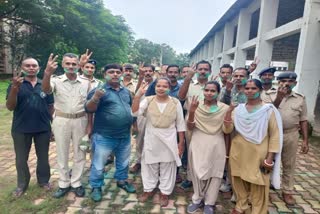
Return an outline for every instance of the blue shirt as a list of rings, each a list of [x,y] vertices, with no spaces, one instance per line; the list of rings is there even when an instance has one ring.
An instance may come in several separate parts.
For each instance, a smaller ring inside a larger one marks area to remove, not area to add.
[[[125,138],[129,136],[133,118],[132,119],[131,110],[132,99],[129,90],[121,86],[119,90],[114,90],[110,85],[106,84],[102,87],[106,90],[106,92],[103,97],[101,97],[95,113],[94,122],[93,133],[97,133],[105,137],[120,138]],[[91,99],[95,92],[96,88],[88,93],[87,100]],[[88,110],[85,104],[85,110],[89,113],[93,113]]]
[[[169,96],[175,97],[175,98],[179,99],[178,97],[178,93],[181,86],[178,82],[177,85],[172,87],[171,85],[170,89]],[[145,96],[151,96],[156,95],[155,89],[156,83],[156,81],[153,81],[148,88],[145,94]]]
[[[12,132],[27,133],[37,133],[42,132],[51,131],[51,126],[50,124],[51,116],[49,112],[49,105],[53,105],[54,101],[53,94],[48,95],[43,92],[41,88],[41,80],[38,79],[34,87],[32,85],[29,81],[24,80],[20,87],[19,91],[17,95],[17,101],[16,106],[13,113]],[[11,83],[7,90],[7,100],[11,89]]]

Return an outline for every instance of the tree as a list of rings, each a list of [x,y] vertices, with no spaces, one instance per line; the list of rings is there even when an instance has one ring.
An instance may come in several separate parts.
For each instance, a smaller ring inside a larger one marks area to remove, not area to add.
[[[20,59],[24,56],[32,56],[39,60],[40,64],[44,67],[50,53],[62,55],[67,52],[73,52],[79,55],[88,48],[94,52],[93,58],[95,58],[100,66],[112,62],[127,62],[129,45],[133,40],[132,33],[122,16],[113,16],[110,11],[104,7],[102,0],[9,0],[0,3],[0,19],[8,26],[12,26],[8,30],[1,33],[2,37],[0,48],[7,47],[19,47],[11,57]],[[15,65],[20,60],[13,60]],[[27,29],[22,32],[21,29]]]
[[[190,58],[188,53],[181,53],[177,55],[176,62],[177,65],[182,66],[189,65],[190,63]]]

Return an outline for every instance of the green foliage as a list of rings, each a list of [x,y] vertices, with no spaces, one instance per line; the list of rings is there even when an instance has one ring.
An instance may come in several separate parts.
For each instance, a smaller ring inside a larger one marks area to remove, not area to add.
[[[137,64],[140,62],[151,63],[156,65],[163,64],[188,64],[188,58],[182,54],[177,55],[173,48],[166,44],[160,44],[154,43],[146,39],[139,39],[134,41],[131,30],[122,16],[113,16],[109,10],[105,8],[102,0],[5,0],[0,2],[0,19],[6,27],[0,36],[0,50],[4,47],[9,47],[11,51],[11,63],[13,68],[17,68],[23,58],[29,56],[36,58],[44,71],[48,57],[51,52],[60,56],[69,51],[81,55],[87,48],[94,52],[92,58],[96,59],[98,63],[98,67],[101,67],[108,63],[118,63],[131,62]]]
[[[150,63],[155,65],[166,64],[176,64],[180,66],[184,65],[189,64],[189,59],[188,54],[179,54],[177,55],[173,48],[165,43],[161,44],[154,43],[146,39],[139,39],[135,41],[130,50],[129,57],[129,62],[136,64],[139,64],[139,62],[144,62],[150,64]]]
[[[49,53],[54,53],[61,56],[67,52],[73,52],[77,54],[81,54],[88,48],[94,52],[93,58],[98,61],[98,65],[102,66],[107,63],[116,62],[126,62],[129,43],[133,41],[132,33],[122,16],[113,16],[110,11],[105,8],[101,0],[13,0],[9,1],[0,1],[0,20],[3,20],[10,30],[3,32],[0,46],[13,48],[12,63],[16,67],[24,56],[32,56],[39,60],[41,66],[45,67]]]

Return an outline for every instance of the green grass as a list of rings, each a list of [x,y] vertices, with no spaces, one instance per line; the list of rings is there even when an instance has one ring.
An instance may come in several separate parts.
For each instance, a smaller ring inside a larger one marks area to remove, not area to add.
[[[56,213],[60,211],[66,211],[68,203],[65,203],[63,198],[61,199],[56,199],[51,196],[53,194],[52,191],[47,192],[35,184],[31,183],[28,189],[24,195],[19,198],[12,197],[12,191],[15,187],[15,184],[9,181],[6,181],[6,178],[0,178],[0,183],[4,183],[7,185],[1,185],[0,200],[0,213],[6,214],[21,213]],[[38,199],[44,199],[41,203],[36,206],[34,202]]]
[[[4,105],[5,103],[5,101],[7,89],[9,85],[10,81],[6,80],[0,80],[0,105]]]
[[[0,105],[0,116],[1,120],[0,127],[0,145],[12,145],[11,129],[12,119],[12,112],[8,111],[5,107]]]

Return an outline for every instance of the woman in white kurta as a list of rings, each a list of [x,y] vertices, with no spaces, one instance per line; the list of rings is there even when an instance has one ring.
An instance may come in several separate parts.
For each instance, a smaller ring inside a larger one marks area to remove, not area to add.
[[[143,85],[140,91],[135,97],[132,106],[132,111],[134,115],[144,115],[146,118],[146,124],[144,141],[144,145],[142,153],[141,167],[141,171],[144,193],[139,197],[139,201],[144,202],[154,194],[154,190],[159,182],[159,188],[161,192],[160,202],[161,206],[168,206],[168,198],[174,188],[175,183],[177,166],[181,166],[181,162],[180,158],[184,150],[184,137],[185,125],[183,115],[183,111],[180,102],[175,98],[168,96],[170,84],[169,79],[165,78],[161,78],[157,80],[155,89],[156,91],[156,95],[145,98],[140,104],[139,100],[145,91]],[[179,145],[177,142],[177,132],[179,137]]]
[[[195,213],[200,207],[204,206],[204,213],[209,214],[214,213],[216,198],[217,200],[220,185],[224,170],[226,158],[226,149],[223,130],[223,121],[225,114],[228,109],[228,105],[217,101],[221,87],[217,81],[211,81],[205,84],[203,92],[204,100],[198,100],[197,97],[193,97],[189,110],[189,116],[187,122],[188,129],[192,132],[188,156],[188,161],[194,189],[194,193],[192,197],[192,202],[187,208],[188,213]]]

